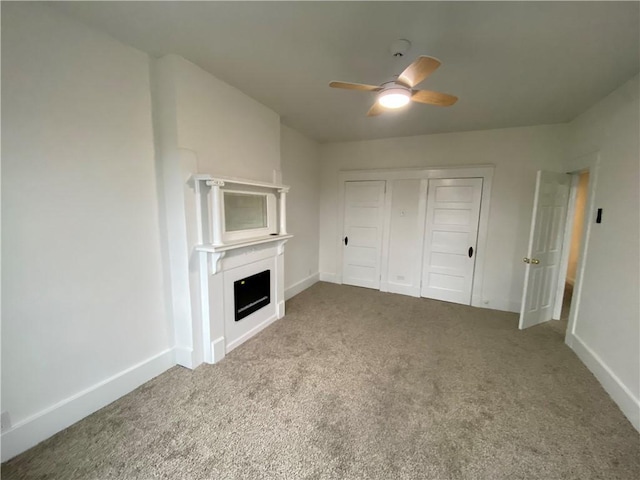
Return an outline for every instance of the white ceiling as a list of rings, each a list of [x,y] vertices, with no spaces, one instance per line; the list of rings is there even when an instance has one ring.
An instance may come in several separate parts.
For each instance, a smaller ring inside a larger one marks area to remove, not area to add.
[[[635,75],[640,70],[640,2],[597,2],[62,2],[53,5],[130,45],[156,56],[176,52],[282,115],[282,122],[321,142],[351,140],[567,122]],[[455,106],[446,108],[415,104],[404,110],[370,118],[365,115],[374,99],[371,93],[332,89],[327,86],[331,80],[378,84],[401,72],[418,54],[439,57],[443,66],[418,87],[454,94],[461,98]],[[391,41],[402,37],[412,41],[412,48],[404,58],[393,58],[388,51]]]

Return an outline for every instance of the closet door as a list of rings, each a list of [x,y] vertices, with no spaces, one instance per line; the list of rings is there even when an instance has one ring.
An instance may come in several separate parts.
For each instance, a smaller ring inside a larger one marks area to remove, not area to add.
[[[483,180],[479,178],[467,178],[465,179],[431,179],[428,185],[426,222],[421,296],[429,298],[470,305],[475,265],[477,239]]]
[[[347,181],[345,185],[344,205],[343,256],[342,283],[357,286],[376,289],[380,289],[381,256],[385,191],[386,181]]]

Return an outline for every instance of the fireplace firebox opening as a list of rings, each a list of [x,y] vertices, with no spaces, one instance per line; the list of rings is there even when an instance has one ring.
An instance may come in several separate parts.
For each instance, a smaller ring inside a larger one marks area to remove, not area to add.
[[[271,273],[269,269],[234,282],[234,302],[235,320],[236,322],[244,318],[269,304],[271,300],[270,294],[271,290],[270,285],[270,279]]]

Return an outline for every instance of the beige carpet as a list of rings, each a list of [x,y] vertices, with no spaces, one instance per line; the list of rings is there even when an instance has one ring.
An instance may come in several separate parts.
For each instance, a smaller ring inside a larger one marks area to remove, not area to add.
[[[223,362],[191,371],[176,367],[73,426],[2,466],[2,479],[482,479],[640,479],[640,437],[591,374],[564,343],[560,331],[547,324],[518,332],[516,315],[320,282],[287,303],[287,316],[227,356]]]

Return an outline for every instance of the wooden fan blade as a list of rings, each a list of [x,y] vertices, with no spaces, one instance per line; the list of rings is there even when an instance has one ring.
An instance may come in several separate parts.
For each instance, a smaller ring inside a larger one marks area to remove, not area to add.
[[[334,88],[338,88],[354,90],[367,91],[378,91],[382,89],[382,87],[363,84],[352,83],[348,82],[333,81],[329,83],[330,87]]]
[[[458,98],[455,96],[443,93],[431,91],[423,90],[412,90],[411,100],[421,103],[431,104],[439,106],[450,106],[457,102]]]
[[[435,58],[427,56],[420,56],[399,75],[398,81],[406,85],[411,88],[420,83],[428,76],[440,66],[441,62]]]
[[[385,112],[385,108],[383,107],[376,101],[367,113],[367,116],[376,116],[381,114]]]

